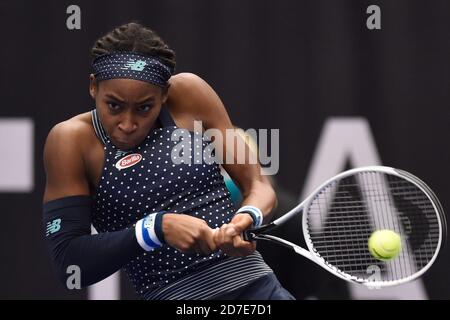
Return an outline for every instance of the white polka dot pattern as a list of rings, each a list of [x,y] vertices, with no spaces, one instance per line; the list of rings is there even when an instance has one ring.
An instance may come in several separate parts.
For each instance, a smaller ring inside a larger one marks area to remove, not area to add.
[[[102,175],[94,197],[92,212],[94,227],[100,232],[111,232],[135,226],[136,222],[151,213],[161,211],[190,215],[205,220],[212,229],[229,222],[236,211],[222,177],[219,166],[213,162],[210,155],[199,163],[190,163],[173,164],[171,158],[171,149],[180,141],[171,141],[171,133],[178,127],[170,126],[152,130],[143,142],[133,150],[119,152],[106,135],[103,137],[105,141],[105,159]],[[197,271],[202,270],[228,258],[220,251],[205,257],[195,254],[184,254],[172,247],[164,245],[161,247],[144,253],[125,266],[124,270],[132,281],[138,293],[144,296]],[[142,155],[142,160],[135,165],[119,171],[115,165],[120,158],[116,159],[116,154],[121,157],[137,153]],[[201,142],[204,148],[211,142],[205,139]],[[191,135],[191,146],[195,136]],[[191,148],[190,152],[192,157],[194,152]]]

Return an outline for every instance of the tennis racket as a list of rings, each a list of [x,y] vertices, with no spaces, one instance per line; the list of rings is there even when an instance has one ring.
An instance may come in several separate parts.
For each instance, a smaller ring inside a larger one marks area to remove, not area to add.
[[[284,215],[270,223],[244,232],[243,236],[246,241],[265,240],[289,247],[297,253],[311,260],[338,277],[351,282],[377,288],[401,284],[416,279],[429,269],[436,259],[446,237],[446,222],[442,207],[434,193],[423,181],[411,174],[402,170],[380,166],[358,168],[343,172],[325,182],[300,204]],[[368,239],[374,231],[386,229],[396,232],[401,237],[401,250],[397,257],[387,261],[378,260],[371,255],[368,248]],[[302,225],[303,233],[308,250],[286,240],[266,233],[281,225],[297,214],[302,214]]]

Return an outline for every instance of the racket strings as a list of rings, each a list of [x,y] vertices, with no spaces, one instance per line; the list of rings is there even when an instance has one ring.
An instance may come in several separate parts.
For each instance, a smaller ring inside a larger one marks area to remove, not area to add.
[[[331,183],[320,191],[311,202],[306,211],[306,226],[310,241],[315,252],[320,256],[331,266],[337,268],[339,272],[344,273],[361,281],[392,281],[408,277],[425,267],[433,258],[436,252],[441,234],[438,219],[433,205],[426,194],[414,184],[397,176],[379,172],[361,172]],[[371,255],[368,249],[368,239],[374,231],[384,229],[392,230],[399,234],[402,240],[402,249],[398,257],[388,262],[383,262],[376,259]],[[371,270],[377,270],[376,277]]]

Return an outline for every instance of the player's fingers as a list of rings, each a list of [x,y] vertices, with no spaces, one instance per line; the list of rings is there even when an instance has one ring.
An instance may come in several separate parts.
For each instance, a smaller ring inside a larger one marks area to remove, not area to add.
[[[196,253],[203,255],[207,255],[211,253],[211,251],[207,242],[202,240],[203,241],[199,241],[197,248],[198,248],[198,252]]]
[[[228,244],[232,245],[233,237],[233,236],[237,235],[236,231],[233,225],[231,224],[225,224],[221,226],[220,231],[220,241],[224,244]]]
[[[246,214],[242,216],[246,218],[244,218],[232,223],[233,226],[236,231],[236,234],[242,233],[245,230],[252,226],[253,221],[252,218],[248,215]]]
[[[234,224],[231,223],[227,225],[225,232],[227,237],[229,237],[231,239],[235,236],[236,236],[240,233],[239,231]]]
[[[219,245],[219,239],[220,231],[219,233],[220,228],[218,226],[217,228],[213,229],[213,235],[212,237],[216,247]]]
[[[233,245],[236,251],[245,256],[251,254],[256,248],[254,243],[245,241],[239,236],[237,236],[233,238]]]
[[[199,251],[198,247],[195,244],[189,247],[178,247],[177,249],[183,253],[188,254],[198,253]]]
[[[216,246],[221,247],[223,246],[225,239],[225,226],[226,226],[225,224],[220,227],[221,228],[216,228],[216,230],[214,233],[214,238]]]
[[[213,231],[211,228],[207,227],[202,230],[201,233],[200,237],[196,240],[196,246],[199,254],[204,255],[208,255],[214,251],[216,246],[213,239]]]
[[[215,230],[217,229],[208,229],[208,233],[206,238],[205,241],[209,251],[208,254],[212,253],[212,252],[216,251],[216,247],[217,247],[214,240],[214,236],[216,231]]]
[[[229,234],[234,234],[234,228],[230,228],[228,224],[225,224],[220,227],[217,237],[218,240],[217,244],[220,249],[226,254],[230,256],[235,256],[233,253],[234,249],[233,242],[233,237]]]
[[[216,232],[216,238],[218,241],[218,245],[222,246],[224,242],[225,238],[225,229],[227,225],[228,224],[223,224]]]

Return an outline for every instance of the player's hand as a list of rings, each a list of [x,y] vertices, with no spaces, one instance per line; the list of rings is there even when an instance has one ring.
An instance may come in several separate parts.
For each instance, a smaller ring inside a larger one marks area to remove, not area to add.
[[[219,228],[215,230],[214,235],[214,241],[217,247],[223,251],[227,255],[236,257],[240,257],[249,255],[255,251],[256,247],[256,242],[251,242],[245,241],[242,237],[242,232],[248,229],[252,226],[253,220],[251,216],[247,214],[236,214],[233,218],[229,224],[224,224]]]
[[[216,251],[216,246],[213,237],[213,229],[210,228],[204,220],[183,214],[172,214],[168,213],[163,215],[162,227],[166,243],[171,246],[174,247],[184,253],[196,253],[204,255],[208,255]]]

